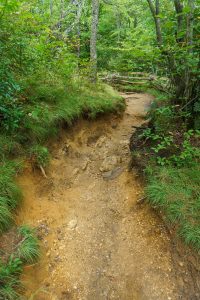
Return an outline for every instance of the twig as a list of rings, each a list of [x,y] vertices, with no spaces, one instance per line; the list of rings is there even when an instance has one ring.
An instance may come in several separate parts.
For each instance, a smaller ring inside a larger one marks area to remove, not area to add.
[[[41,165],[39,166],[42,173],[45,178],[47,178],[47,177],[46,173],[44,169]]]
[[[141,198],[136,201],[138,205],[139,204],[143,204],[147,197],[148,196],[145,196]]]
[[[27,238],[28,237],[24,237],[14,248],[15,249],[19,247]]]

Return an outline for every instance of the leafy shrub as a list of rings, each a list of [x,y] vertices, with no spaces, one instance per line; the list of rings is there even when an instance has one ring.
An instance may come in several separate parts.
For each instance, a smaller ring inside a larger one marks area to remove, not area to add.
[[[174,137],[172,132],[170,135],[160,134],[154,133],[151,128],[146,128],[139,136],[140,140],[141,139],[149,140],[156,145],[150,148],[153,152],[156,158],[158,164],[162,166],[171,164],[180,167],[186,165],[191,165],[196,162],[200,159],[200,151],[199,147],[193,146],[191,140],[198,140],[200,137],[200,131],[196,130],[188,130],[182,134],[182,145],[176,143],[175,137]]]
[[[20,90],[19,86],[13,78],[13,76],[7,70],[6,72],[4,68],[0,68],[0,79],[1,77],[0,86],[0,124],[4,129],[5,130],[9,132],[12,132],[19,128],[20,124],[23,114],[23,110],[21,105],[18,100],[17,101],[16,95]]]
[[[163,106],[153,109],[152,108],[148,114],[148,117],[151,118],[151,122],[154,124],[155,132],[159,134],[168,132],[169,130],[173,130],[174,125],[176,121],[176,117],[174,109],[174,106],[169,106]]]

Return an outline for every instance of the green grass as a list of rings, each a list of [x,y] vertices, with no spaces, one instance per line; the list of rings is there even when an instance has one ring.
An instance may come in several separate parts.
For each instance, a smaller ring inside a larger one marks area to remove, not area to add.
[[[12,225],[13,221],[12,213],[7,203],[7,198],[1,197],[0,198],[0,233],[4,232],[7,229]]]
[[[9,154],[9,156],[16,155],[16,153],[20,153],[22,152],[21,145],[18,143],[17,138],[15,141],[15,137],[7,135],[4,135],[2,132],[0,135],[0,160],[2,160],[6,158]]]
[[[136,84],[132,83],[134,84],[129,84],[125,85],[117,84],[115,86],[117,90],[127,92],[140,93],[147,92],[150,88],[151,90],[150,85],[150,83],[146,82],[148,83],[142,85]]]
[[[24,263],[31,263],[36,262],[39,258],[40,254],[39,247],[39,243],[35,233],[34,229],[31,228],[25,225],[19,228],[19,235],[20,235],[22,239],[22,244],[21,242],[17,250],[17,255],[21,260]]]
[[[23,270],[23,266],[27,264],[35,262],[39,257],[40,252],[39,249],[39,242],[37,238],[34,230],[27,226],[21,226],[18,230],[19,243],[15,245],[15,249],[14,253],[10,255],[8,261],[4,262],[0,260],[0,299],[10,300],[14,300],[21,299],[22,286],[20,280],[20,276]]]
[[[21,299],[20,298],[20,294],[16,291],[19,290],[21,286],[19,278],[21,273],[22,273],[22,263],[20,259],[19,258],[15,258],[11,255],[7,263],[2,263],[4,262],[0,261],[0,299],[11,300]]]
[[[21,164],[12,162],[12,163],[8,161],[0,163],[1,172],[0,173],[0,192],[1,196],[0,197],[0,233],[1,233],[10,227],[13,223],[13,211],[19,204],[21,200],[22,196],[21,190],[19,188],[16,184],[15,182],[15,178],[14,178],[16,173],[19,169]]]
[[[56,136],[57,133],[61,124],[66,123],[71,126],[75,120],[82,116],[86,116],[90,118],[94,118],[100,114],[114,112],[125,109],[124,101],[121,96],[109,86],[105,84],[99,83],[95,85],[87,82],[79,81],[68,82],[56,75],[53,81],[51,76],[50,79],[41,79],[41,77],[35,78],[34,84],[32,79],[27,79],[24,83],[24,98],[28,98],[25,106],[24,104],[24,116],[17,135],[21,137],[21,144],[41,144],[46,142],[49,137]]]
[[[21,162],[8,161],[4,161],[0,163],[1,172],[0,173],[0,191],[1,197],[5,199],[5,203],[9,206],[10,209],[15,209],[19,204],[22,198],[22,193],[20,189],[17,185],[15,181],[15,177],[22,167],[22,166]]]
[[[198,164],[190,168],[186,167],[184,168],[164,167],[155,169],[153,176],[149,177],[149,182],[146,188],[146,194],[151,205],[162,210],[170,223],[177,225],[177,229],[179,234],[187,244],[194,246],[198,251],[200,248],[200,187],[199,183],[200,173],[200,168]]]

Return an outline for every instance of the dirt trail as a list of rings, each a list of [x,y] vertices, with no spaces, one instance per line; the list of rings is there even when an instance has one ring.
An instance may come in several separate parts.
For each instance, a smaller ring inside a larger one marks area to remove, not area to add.
[[[159,300],[188,299],[183,297],[181,288],[174,269],[169,238],[164,226],[152,210],[146,205],[140,205],[137,201],[142,197],[143,188],[136,174],[127,171],[130,158],[129,147],[129,139],[133,130],[131,125],[140,126],[144,121],[145,110],[152,100],[151,96],[144,94],[125,95],[127,108],[123,116],[107,116],[95,121],[80,120],[73,128],[63,133],[61,138],[52,147],[52,159],[48,174],[48,179],[43,178],[40,173],[27,171],[19,180],[25,195],[24,203],[17,218],[18,223],[28,223],[38,227],[41,240],[43,254],[40,262],[34,266],[26,268],[23,280],[28,289],[25,299],[42,300],[60,300],[65,299],[100,300],[112,299],[117,300],[154,299]]]

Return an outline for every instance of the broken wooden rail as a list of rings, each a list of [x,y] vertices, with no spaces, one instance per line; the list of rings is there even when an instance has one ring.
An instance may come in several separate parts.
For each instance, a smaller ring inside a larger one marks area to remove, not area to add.
[[[131,73],[123,74],[117,73],[104,75],[100,75],[99,77],[102,81],[107,82],[114,85],[123,85],[121,86],[128,85],[134,85],[138,86],[139,85],[143,86],[147,84],[147,83],[152,87],[165,92],[168,92],[169,88],[169,82],[168,78],[164,77],[160,77],[154,74],[150,74],[145,72],[129,72]]]

